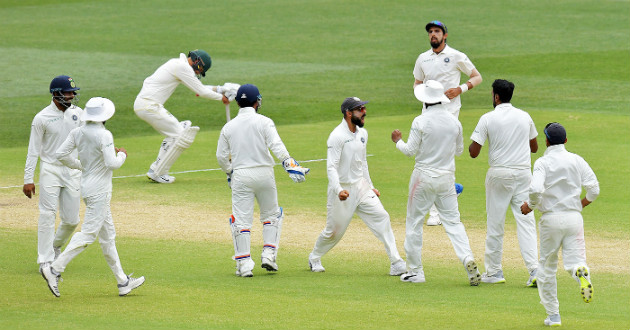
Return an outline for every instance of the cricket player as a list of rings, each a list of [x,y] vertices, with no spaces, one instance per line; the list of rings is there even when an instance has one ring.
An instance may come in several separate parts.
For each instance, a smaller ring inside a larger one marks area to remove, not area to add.
[[[40,186],[38,232],[38,261],[40,271],[57,257],[61,252],[61,248],[71,236],[80,220],[79,214],[80,200],[80,184],[81,172],[67,167],[58,161],[55,155],[56,151],[66,138],[71,130],[81,125],[80,118],[83,110],[76,106],[79,88],[71,77],[64,75],[54,77],[50,84],[50,92],[52,96],[51,104],[39,112],[32,121],[27,157],[25,167],[23,193],[30,199],[35,193],[34,174],[38,159],[41,159],[39,181]],[[56,215],[58,208],[61,221],[55,233],[55,227]]]
[[[313,272],[325,272],[320,259],[341,240],[355,212],[362,219],[376,237],[383,243],[390,262],[390,275],[397,276],[406,271],[406,264],[398,253],[389,215],[384,208],[379,198],[381,193],[374,187],[369,174],[366,156],[366,148],[368,140],[368,133],[363,127],[365,122],[367,101],[363,101],[356,97],[349,97],[344,100],[341,106],[343,120],[331,133],[328,139],[327,164],[328,183],[327,214],[326,226],[319,236],[312,251],[309,256],[309,265]]]
[[[464,225],[460,220],[455,182],[455,164],[454,157],[463,153],[462,126],[456,117],[445,107],[450,101],[444,93],[444,87],[438,81],[430,80],[416,87],[414,94],[425,105],[421,115],[415,118],[412,124],[408,141],[404,143],[400,130],[394,130],[391,137],[397,148],[408,157],[415,156],[415,165],[409,184],[409,195],[407,207],[405,249],[407,257],[408,269],[407,273],[401,275],[401,282],[425,283],[425,276],[422,264],[423,224],[424,217],[434,203],[440,213],[444,228],[453,245],[456,254],[466,270],[471,287],[479,285],[481,277],[471,249]]]
[[[565,145],[567,141],[565,128],[560,123],[548,123],[544,130],[547,148],[543,156],[534,163],[533,177],[529,191],[529,201],[524,202],[521,207],[522,214],[528,214],[534,209],[540,210],[542,214],[539,221],[540,239],[540,256],[537,275],[538,289],[541,301],[548,315],[543,324],[549,326],[561,326],[556,277],[559,250],[562,249],[564,268],[578,282],[583,301],[587,303],[591,301],[594,291],[590,278],[590,271],[586,263],[586,255],[583,219],[581,213],[582,209],[592,203],[598,197],[600,190],[596,176],[586,161],[578,155],[567,151]],[[583,187],[586,191],[585,197],[580,198]]]
[[[111,132],[104,127],[105,122],[112,117],[115,111],[114,105],[108,98],[96,97],[89,100],[86,104],[82,119],[86,122],[84,126],[72,130],[66,139],[56,152],[56,157],[64,164],[69,167],[82,170],[81,193],[86,205],[85,218],[80,232],[74,234],[68,245],[55,261],[48,267],[43,268],[42,275],[46,281],[50,290],[56,297],[60,296],[58,285],[59,279],[69,262],[98,238],[105,258],[116,278],[118,283],[119,295],[124,296],[144,282],[144,277],[136,278],[127,276],[122,269],[115,243],[115,230],[110,208],[110,204],[112,193],[112,171],[121,167],[125,161],[127,154],[124,148],[115,148]],[[78,150],[78,159],[74,150]]]
[[[173,183],[176,178],[168,174],[171,167],[184,150],[190,147],[199,129],[197,126],[192,126],[191,122],[187,120],[180,122],[163,106],[179,84],[183,84],[198,96],[213,100],[220,100],[227,105],[234,97],[239,85],[232,83],[227,83],[222,86],[203,85],[200,80],[210,68],[212,63],[209,54],[202,50],[193,50],[186,55],[182,53],[178,58],[173,58],[161,66],[150,76],[144,80],[143,86],[134,103],[134,108],[136,115],[148,123],[161,134],[165,137],[161,145],[156,161],[152,163],[147,174],[148,178],[159,183]]]
[[[448,30],[444,23],[435,20],[428,23],[425,27],[429,37],[431,48],[418,56],[413,70],[413,74],[415,79],[413,87],[417,86],[428,80],[435,80],[441,83],[446,89],[445,94],[452,102],[442,105],[457,118],[461,107],[461,100],[460,95],[480,84],[482,82],[482,78],[479,72],[474,65],[465,54],[447,45]],[[441,225],[439,214],[434,205],[430,211],[429,219],[427,221],[428,226]],[[460,85],[461,73],[463,73],[469,77],[468,81]]]
[[[303,182],[309,169],[301,166],[290,156],[277,131],[274,122],[269,118],[258,113],[262,103],[262,97],[256,85],[246,84],[238,89],[236,100],[240,108],[237,116],[226,124],[221,130],[216,153],[219,165],[227,175],[232,194],[232,214],[230,224],[234,245],[236,265],[236,275],[242,277],[252,277],[255,264],[251,257],[250,250],[251,243],[250,232],[253,222],[254,200],[258,201],[260,212],[260,220],[263,225],[263,238],[264,244],[261,256],[261,268],[274,272],[278,270],[276,260],[278,251],[284,211],[278,205],[277,192],[273,170],[274,160],[269,151],[270,149],[279,161],[281,160],[284,168],[294,182]]]
[[[520,206],[528,197],[529,186],[531,182],[531,154],[538,151],[536,126],[528,113],[515,107],[510,103],[514,89],[514,83],[498,78],[492,85],[493,106],[494,110],[483,115],[480,119],[471,137],[472,142],[469,147],[470,157],[477,158],[485,142],[488,141],[489,155],[489,168],[485,179],[487,220],[487,233],[485,245],[485,271],[481,280],[485,283],[505,283],[501,262],[502,258],[505,220],[507,208],[510,206],[516,222],[517,233],[521,254],[530,276],[525,286],[536,287],[536,273],[538,265],[537,235],[535,219],[533,213],[526,215],[521,214]]]

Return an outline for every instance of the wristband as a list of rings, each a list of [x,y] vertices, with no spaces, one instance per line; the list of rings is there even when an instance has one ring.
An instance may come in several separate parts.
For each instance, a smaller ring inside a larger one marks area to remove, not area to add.
[[[462,94],[469,90],[467,83],[465,83],[459,86],[462,92],[461,92]]]

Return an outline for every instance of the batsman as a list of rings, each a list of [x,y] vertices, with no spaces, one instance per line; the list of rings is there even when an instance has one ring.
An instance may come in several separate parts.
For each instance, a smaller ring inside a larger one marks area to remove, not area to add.
[[[147,177],[152,180],[159,183],[173,183],[176,178],[168,174],[171,167],[184,150],[190,147],[199,129],[188,120],[180,122],[163,105],[173,93],[178,85],[182,84],[196,93],[197,96],[213,100],[220,100],[227,105],[234,99],[237,89],[241,86],[233,83],[226,83],[221,86],[203,85],[200,80],[212,66],[211,56],[206,52],[200,49],[191,51],[186,55],[181,53],[179,57],[171,59],[161,66],[150,76],[144,80],[143,86],[134,103],[134,110],[136,115],[148,123],[156,130],[165,137],[161,144],[157,159],[150,166]]]

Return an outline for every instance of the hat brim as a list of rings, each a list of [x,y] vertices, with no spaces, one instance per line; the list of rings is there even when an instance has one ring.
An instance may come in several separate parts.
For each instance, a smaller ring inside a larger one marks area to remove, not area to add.
[[[430,95],[427,92],[427,88],[426,84],[419,84],[414,89],[414,95],[418,100],[422,102],[431,104],[438,103],[446,104],[451,102],[445,94],[441,94],[440,96]]]
[[[84,121],[103,122],[108,120],[114,115],[115,111],[115,106],[110,100],[106,100],[110,102],[105,102],[101,107],[97,107],[91,108],[86,104],[84,111],[81,116],[81,120]],[[90,109],[100,109],[97,114],[91,113]]]

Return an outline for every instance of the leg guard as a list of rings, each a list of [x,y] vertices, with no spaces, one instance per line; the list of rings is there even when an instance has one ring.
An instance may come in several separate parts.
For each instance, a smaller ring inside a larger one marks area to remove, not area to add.
[[[196,126],[192,126],[184,129],[181,135],[174,140],[170,138],[164,139],[158,158],[151,166],[151,168],[158,176],[161,175],[167,174],[171,167],[184,150],[188,149],[193,142],[196,135],[200,128]]]
[[[250,251],[250,230],[245,228],[238,228],[234,225],[235,219],[233,215],[231,215],[229,220],[233,239],[235,253],[234,258],[237,262],[244,259],[251,258]]]
[[[274,261],[277,254],[277,250],[279,246],[280,237],[283,218],[283,211],[282,207],[279,207],[279,213],[277,216],[266,219],[263,222],[263,238],[264,244],[262,257],[270,258]]]

